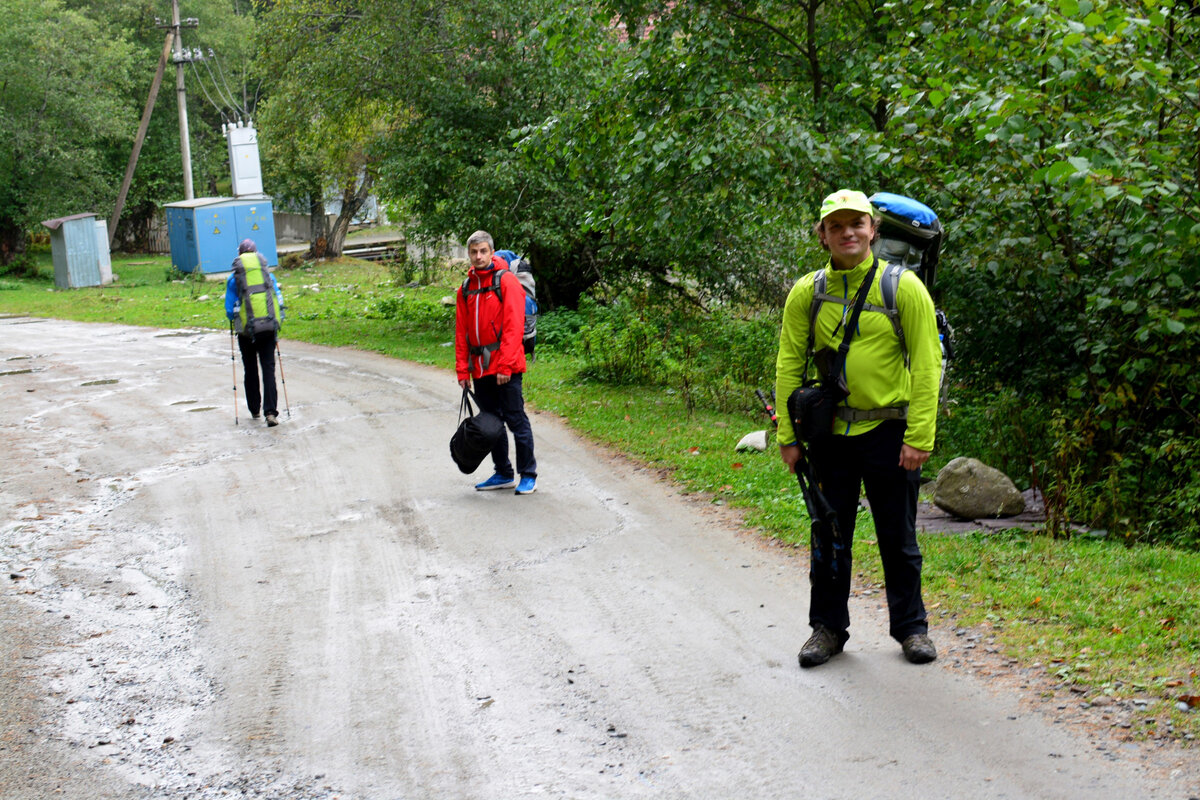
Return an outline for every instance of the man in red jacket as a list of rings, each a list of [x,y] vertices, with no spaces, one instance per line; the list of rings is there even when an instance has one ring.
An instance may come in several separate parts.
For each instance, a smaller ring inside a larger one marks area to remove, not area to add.
[[[473,380],[475,397],[480,407],[499,416],[513,435],[516,451],[516,473],[508,454],[508,436],[503,436],[491,453],[496,473],[474,487],[481,491],[514,488],[517,495],[535,492],[537,471],[531,427],[524,409],[522,381],[526,366],[523,342],[526,297],[518,278],[507,270],[505,259],[494,255],[494,241],[486,231],[476,231],[466,242],[471,268],[466,282],[457,293],[455,350],[457,383],[466,389]]]

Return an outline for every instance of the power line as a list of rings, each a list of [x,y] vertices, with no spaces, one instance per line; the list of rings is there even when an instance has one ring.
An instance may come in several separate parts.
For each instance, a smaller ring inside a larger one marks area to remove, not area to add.
[[[206,89],[198,71],[195,67],[193,62],[189,61],[189,66],[191,66],[193,76],[197,84],[200,86],[202,93],[209,103],[219,114],[224,122],[230,121],[229,117],[227,116],[223,107],[214,102]]]
[[[214,56],[214,61],[216,61],[218,72],[220,74],[222,82],[225,86],[227,92],[232,99],[233,95],[226,81],[224,72],[220,60],[216,58],[211,49],[210,49],[209,53]],[[234,103],[241,109],[241,105]],[[242,113],[245,113],[244,108]]]

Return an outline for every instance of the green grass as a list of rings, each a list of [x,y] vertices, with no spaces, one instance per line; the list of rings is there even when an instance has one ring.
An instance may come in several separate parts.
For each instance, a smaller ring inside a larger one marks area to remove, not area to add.
[[[1136,729],[1168,734],[1186,744],[1200,732],[1200,708],[1186,713],[1175,708],[1179,698],[1200,696],[1200,598],[1196,587],[1200,554],[1086,538],[1061,540],[1042,535],[1013,532],[989,535],[923,535],[925,597],[935,625],[969,626],[989,632],[1004,655],[1025,666],[1040,665],[1046,679],[1061,687],[1076,687],[1086,693],[1152,699],[1141,717],[1154,717],[1159,724]],[[579,379],[580,361],[572,354],[541,347],[525,384],[529,404],[562,416],[581,434],[662,471],[688,491],[742,512],[746,523],[767,536],[800,546],[807,542],[807,527],[795,478],[785,472],[773,448],[765,454],[736,453],[733,446],[745,433],[768,426],[764,416],[688,412],[682,396],[664,388],[612,387]],[[347,260],[278,271],[289,309],[284,337],[328,345],[354,347],[443,368],[452,369],[453,308],[440,305],[459,281],[459,273],[442,271],[435,285],[403,289],[395,273],[383,265]],[[0,312],[162,327],[198,326],[224,329],[223,284],[171,276],[166,257],[114,256],[113,269],[121,278],[113,287],[54,291],[48,254],[41,254],[41,278],[0,277]],[[877,586],[883,583],[870,516],[861,514],[854,549],[859,585]]]

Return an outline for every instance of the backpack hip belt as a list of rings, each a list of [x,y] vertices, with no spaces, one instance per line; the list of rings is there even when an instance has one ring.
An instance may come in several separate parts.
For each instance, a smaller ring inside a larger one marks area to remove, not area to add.
[[[847,422],[857,422],[874,420],[907,419],[908,405],[888,407],[872,409],[858,409],[846,407],[837,408],[835,414],[838,419]]]
[[[482,362],[482,369],[487,369],[490,364],[492,353],[496,351],[500,348],[501,344],[499,340],[486,345],[472,345],[468,347],[468,351],[471,357],[472,366],[476,360]]]

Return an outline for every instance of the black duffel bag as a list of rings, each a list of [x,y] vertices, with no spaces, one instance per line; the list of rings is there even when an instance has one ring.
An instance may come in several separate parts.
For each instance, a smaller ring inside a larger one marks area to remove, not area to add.
[[[459,413],[461,420],[456,431],[450,441],[450,454],[461,472],[465,474],[472,474],[489,454],[504,434],[504,424],[500,417],[493,413],[482,409],[476,412],[471,403],[472,394],[464,387]]]

